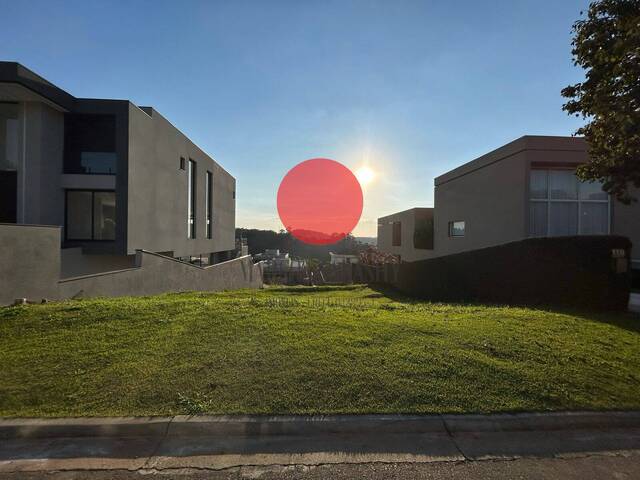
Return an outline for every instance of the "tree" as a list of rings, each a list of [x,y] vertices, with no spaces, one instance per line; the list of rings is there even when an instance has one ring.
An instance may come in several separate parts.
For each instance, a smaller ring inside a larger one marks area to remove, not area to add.
[[[583,135],[589,144],[590,161],[578,168],[577,174],[582,181],[603,181],[603,189],[624,203],[635,201],[630,192],[630,185],[640,186],[640,0],[597,0],[590,4],[586,19],[576,21],[573,26],[572,54],[575,65],[585,69],[585,81],[562,89],[562,96],[569,99],[562,109],[583,118],[587,123],[576,131],[576,135]]]

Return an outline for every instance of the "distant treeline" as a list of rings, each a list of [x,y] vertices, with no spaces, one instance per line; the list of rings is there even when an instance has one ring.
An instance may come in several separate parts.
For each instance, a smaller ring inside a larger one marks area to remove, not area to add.
[[[329,252],[344,254],[357,254],[369,246],[358,241],[351,235],[349,235],[336,243],[328,245],[309,245],[299,241],[288,232],[284,230],[277,232],[270,230],[265,230],[238,228],[236,230],[236,237],[242,237],[247,239],[250,254],[254,255],[263,252],[267,249],[278,249],[284,252],[288,252],[292,257],[301,258],[314,258],[324,262],[330,259]]]

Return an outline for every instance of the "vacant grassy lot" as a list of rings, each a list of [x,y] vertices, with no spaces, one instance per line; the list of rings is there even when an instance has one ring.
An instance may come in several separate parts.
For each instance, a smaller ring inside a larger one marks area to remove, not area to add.
[[[640,317],[627,314],[596,314],[470,305],[448,305],[405,301],[362,286],[333,288],[279,288],[211,294],[172,294],[153,297],[73,301],[0,309],[0,416],[57,416],[191,413],[470,412],[576,409],[640,409]]]

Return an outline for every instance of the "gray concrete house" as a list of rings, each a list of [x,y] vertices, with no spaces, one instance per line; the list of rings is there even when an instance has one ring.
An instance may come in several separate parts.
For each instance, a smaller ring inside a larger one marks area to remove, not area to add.
[[[197,258],[206,264],[230,258],[235,248],[235,179],[152,107],[139,107],[127,100],[82,99],[74,97],[17,63],[0,61],[0,223],[60,225],[62,233],[63,276],[84,273],[88,270],[128,266],[139,248],[183,259]]]
[[[581,183],[575,175],[576,166],[588,160],[588,148],[584,139],[574,137],[524,136],[440,176],[435,179],[434,208],[418,208],[378,218],[378,246],[382,251],[402,256],[401,260],[414,261],[492,246],[536,236],[550,236],[616,234],[628,237],[634,244],[632,259],[635,268],[640,268],[640,202],[627,206],[613,200],[603,191],[599,183]],[[416,247],[413,242],[416,226],[424,231],[429,229],[428,221],[418,219],[418,215],[433,218],[432,245],[421,248]],[[636,189],[633,194],[640,199],[640,192]]]
[[[56,226],[59,239],[59,277],[63,279],[139,266],[138,252],[142,250],[202,267],[233,258],[235,254],[235,179],[165,118],[151,107],[139,107],[127,100],[93,99],[76,98],[18,63],[0,61],[0,215],[1,265],[16,262],[13,270],[23,271],[43,250],[36,243],[50,244],[52,234],[35,234],[36,229],[19,230],[15,226],[28,225]],[[2,287],[15,282],[10,273],[0,279]],[[25,242],[36,242],[26,254]],[[24,281],[29,283],[34,276],[25,276]]]

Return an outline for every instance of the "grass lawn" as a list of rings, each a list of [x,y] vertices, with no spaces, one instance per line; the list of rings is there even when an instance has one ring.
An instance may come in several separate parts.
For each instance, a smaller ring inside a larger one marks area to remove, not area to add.
[[[260,291],[170,294],[152,297],[82,300],[27,306],[0,308],[0,416],[147,415],[185,413],[262,413],[481,412],[580,409],[640,409],[640,315],[602,314],[472,305],[456,305],[413,302],[361,286],[329,288],[270,288]]]

